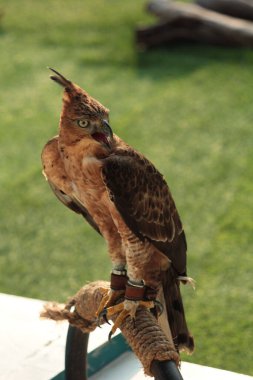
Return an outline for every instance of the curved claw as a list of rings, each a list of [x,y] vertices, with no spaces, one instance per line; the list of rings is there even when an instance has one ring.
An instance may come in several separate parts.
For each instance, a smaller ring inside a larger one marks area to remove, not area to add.
[[[124,320],[130,315],[128,310],[122,309],[122,310],[119,314],[114,322],[114,325],[113,325],[111,330],[108,336],[108,340],[110,341],[112,336],[121,325]]]
[[[111,325],[112,324],[108,321],[107,316],[107,310],[106,309],[102,312],[104,313],[101,313],[104,320],[107,324]]]
[[[163,305],[160,301],[156,300],[155,299],[154,303],[156,310],[156,311],[159,317],[163,312],[164,310],[164,306]]]
[[[113,333],[111,330],[108,335],[108,340],[110,343],[111,340],[111,336],[112,338]]]
[[[100,319],[98,316],[96,319],[97,327],[101,328]]]
[[[108,336],[108,340],[110,341],[112,336],[125,320],[129,317],[133,322],[135,325],[135,314],[138,307],[139,306],[144,307],[150,309],[155,307],[154,302],[152,301],[133,301],[125,300],[124,302],[117,304],[106,309],[99,315],[104,316],[103,312],[105,312],[106,317],[107,316],[112,316],[118,313],[111,330]]]
[[[100,314],[103,313],[104,310],[107,303],[109,299],[109,295],[107,294],[105,294],[102,299],[98,309],[96,312],[96,316],[99,318],[100,318]]]
[[[101,318],[103,318],[103,319],[107,324],[111,325],[112,324],[108,321],[107,316],[107,310],[105,307],[102,311],[102,312],[99,313],[98,318],[98,324]],[[99,326],[100,328],[100,323]]]

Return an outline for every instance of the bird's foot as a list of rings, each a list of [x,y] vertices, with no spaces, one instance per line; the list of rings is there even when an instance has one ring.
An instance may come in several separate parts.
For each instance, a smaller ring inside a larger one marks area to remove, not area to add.
[[[109,339],[110,341],[111,337],[127,318],[130,317],[134,322],[135,318],[136,312],[139,307],[144,307],[150,309],[151,309],[155,307],[155,305],[154,301],[146,301],[142,300],[140,301],[126,300],[116,305],[106,308],[102,311],[101,316],[106,319],[110,319],[113,315],[118,314],[115,320],[111,330],[109,334]]]
[[[156,299],[157,292],[156,290],[144,285],[134,285],[129,280],[126,286],[125,296],[125,300],[115,305],[115,304],[109,307],[105,306],[100,313],[99,318],[103,317],[106,321],[116,314],[118,314],[114,322],[114,324],[109,334],[109,339],[129,316],[133,321],[135,318],[136,312],[139,307],[143,307],[149,309],[156,309]]]
[[[109,323],[105,313],[103,313],[104,310],[109,307],[116,304],[120,299],[124,297],[127,280],[126,270],[121,271],[113,270],[111,274],[111,283],[110,288],[103,288],[102,287],[101,292],[103,295],[102,299],[98,308],[96,315],[98,319],[98,326],[101,317],[108,323]]]
[[[98,326],[100,326],[100,320],[102,316],[104,320],[104,321],[108,323],[109,323],[106,315],[103,311],[108,309],[106,308],[114,307],[110,305],[114,305],[119,299],[124,297],[125,291],[126,290],[115,290],[102,288],[101,291],[103,293],[103,297],[101,301],[98,309],[96,312],[96,316],[98,319]]]

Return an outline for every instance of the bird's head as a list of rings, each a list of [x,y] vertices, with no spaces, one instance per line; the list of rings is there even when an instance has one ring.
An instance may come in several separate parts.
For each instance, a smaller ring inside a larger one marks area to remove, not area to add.
[[[86,138],[98,142],[103,146],[110,149],[113,142],[113,133],[109,123],[109,110],[96,100],[80,87],[68,80],[54,69],[50,68],[50,70],[55,74],[50,76],[51,79],[56,82],[64,88],[63,105],[60,123],[60,133],[66,136],[70,143]]]

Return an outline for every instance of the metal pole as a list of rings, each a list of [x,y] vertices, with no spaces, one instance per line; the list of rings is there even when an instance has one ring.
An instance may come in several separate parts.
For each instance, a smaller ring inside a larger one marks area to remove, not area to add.
[[[66,344],[65,355],[65,380],[87,380],[87,352],[89,335],[88,333],[84,333],[79,329],[70,325],[69,325]]]
[[[155,377],[155,380],[183,380],[182,376],[176,365],[176,363],[172,360],[168,361],[160,361],[154,360],[151,365],[151,371]]]
[[[66,343],[65,358],[65,376],[66,380],[87,380],[87,352],[89,335],[88,333],[84,333],[79,329],[70,325],[69,326]],[[155,380],[183,380],[182,376],[173,360],[161,361],[154,360],[151,365],[151,371],[155,378]]]

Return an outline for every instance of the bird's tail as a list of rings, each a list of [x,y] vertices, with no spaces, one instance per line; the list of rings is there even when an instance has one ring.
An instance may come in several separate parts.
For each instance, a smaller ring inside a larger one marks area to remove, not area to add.
[[[188,353],[192,353],[194,349],[194,341],[193,337],[189,331],[187,326],[182,299],[180,291],[180,281],[176,279],[171,266],[165,274],[162,282],[165,311],[169,325],[173,341],[177,350],[180,351],[185,351]],[[184,276],[184,280],[188,280]]]

